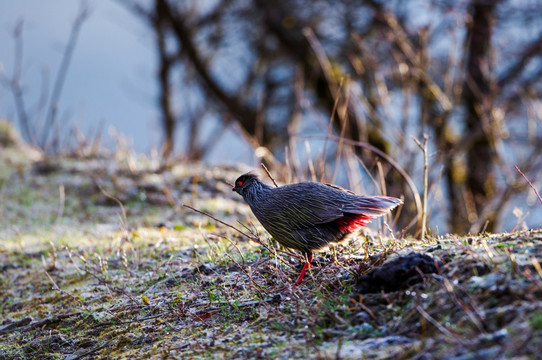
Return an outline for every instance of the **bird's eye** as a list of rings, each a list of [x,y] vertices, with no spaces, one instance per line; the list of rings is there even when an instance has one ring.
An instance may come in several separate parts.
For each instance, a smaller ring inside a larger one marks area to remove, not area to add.
[[[241,187],[243,185],[243,181],[238,181],[237,183],[237,187]]]

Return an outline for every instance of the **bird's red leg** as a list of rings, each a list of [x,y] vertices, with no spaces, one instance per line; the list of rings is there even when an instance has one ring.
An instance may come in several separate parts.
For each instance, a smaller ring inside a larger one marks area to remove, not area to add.
[[[302,281],[305,274],[308,268],[309,269],[311,267],[310,264],[311,263],[313,258],[313,254],[310,254],[306,260],[303,268],[298,278],[295,283],[298,284]]]

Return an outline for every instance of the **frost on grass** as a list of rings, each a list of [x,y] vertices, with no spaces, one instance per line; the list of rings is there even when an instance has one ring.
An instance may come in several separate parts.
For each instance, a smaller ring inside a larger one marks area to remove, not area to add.
[[[292,286],[302,264],[298,259],[274,248],[267,234],[257,224],[247,208],[225,182],[234,180],[243,171],[233,168],[211,168],[200,164],[178,165],[160,170],[139,158],[137,166],[100,157],[84,160],[61,158],[10,171],[1,185],[0,213],[0,359],[165,358],[374,358],[410,358],[416,355],[483,358],[523,356],[535,356],[542,345],[542,230],[464,237],[439,237],[424,245],[412,239],[359,238],[337,249],[336,259],[329,253],[319,254],[306,281],[299,286]],[[413,269],[417,279],[398,290],[371,285],[374,291],[363,290],[364,279],[395,276],[379,270],[383,264],[414,252],[424,254]],[[251,242],[233,230],[181,206],[184,202],[241,228],[237,219],[259,236],[266,246]],[[436,268],[436,272],[420,271],[424,266]]]

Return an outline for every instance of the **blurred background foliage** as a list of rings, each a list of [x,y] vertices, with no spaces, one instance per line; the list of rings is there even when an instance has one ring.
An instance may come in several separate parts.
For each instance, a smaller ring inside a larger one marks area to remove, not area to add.
[[[542,64],[542,4],[535,1],[322,1],[227,0],[217,1],[176,1],[156,0],[152,3],[135,1],[126,6],[145,21],[154,33],[159,57],[160,102],[165,139],[162,155],[167,158],[173,150],[175,126],[182,122],[189,124],[189,140],[185,147],[187,159],[200,159],[225,126],[236,126],[266,164],[277,168],[286,164],[290,178],[316,177],[324,181],[333,181],[332,172],[324,170],[324,164],[342,163],[342,168],[355,174],[361,161],[363,172],[387,179],[386,187],[380,180],[380,191],[414,200],[412,188],[396,168],[401,167],[420,185],[422,164],[420,150],[412,138],[428,137],[430,184],[434,205],[433,211],[444,213],[450,231],[460,233],[495,230],[506,204],[517,194],[528,190],[528,186],[514,169],[517,164],[528,176],[540,177],[542,170],[542,131],[540,99]],[[327,138],[323,145],[309,142],[316,163],[296,162],[293,154],[306,139]],[[199,135],[209,118],[220,119],[219,126],[201,141]],[[417,201],[407,201],[406,212],[415,213]],[[385,155],[398,162],[394,167]]]
[[[542,176],[542,109],[540,100],[542,64],[542,3],[535,1],[444,0],[438,1],[229,0],[145,1],[132,0],[118,2],[149,28],[159,61],[156,71],[159,93],[160,122],[164,136],[161,152],[165,163],[177,157],[174,149],[181,149],[183,159],[194,161],[203,159],[227,130],[234,129],[253,148],[257,163],[264,162],[278,179],[287,182],[310,179],[329,182],[342,182],[356,192],[382,193],[406,198],[399,227],[414,233],[421,210],[420,197],[423,185],[423,155],[416,141],[426,139],[429,165],[429,223],[443,225],[438,231],[461,233],[499,230],[523,223],[523,215],[512,212],[514,207],[532,208],[537,200],[527,183],[515,169],[515,164],[538,185]],[[49,125],[41,136],[33,137],[29,121],[18,111],[24,140],[47,149]],[[74,25],[69,44],[75,43],[80,27],[88,14],[84,7]],[[17,99],[17,79],[5,79]],[[56,102],[53,95],[48,117],[54,122]],[[178,128],[187,129],[182,139],[176,138]],[[64,78],[59,77],[58,98]],[[68,45],[65,55],[69,59],[72,48]],[[233,145],[230,152],[242,151]]]

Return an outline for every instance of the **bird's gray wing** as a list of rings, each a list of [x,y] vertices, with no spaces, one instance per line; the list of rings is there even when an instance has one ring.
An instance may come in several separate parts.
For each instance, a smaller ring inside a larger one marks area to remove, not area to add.
[[[294,228],[301,228],[318,224],[322,224],[331,222],[343,217],[345,213],[358,214],[362,214],[366,216],[370,219],[385,214],[391,209],[402,203],[400,199],[382,196],[357,196],[339,187],[316,183],[301,183],[290,186],[284,186],[273,190],[278,195],[268,198],[274,203],[270,206],[280,213],[282,219]]]
[[[331,222],[344,216],[343,214],[344,204],[340,197],[332,193],[341,191],[336,190],[328,191],[329,187],[319,184],[309,183],[311,184],[297,184],[294,186],[286,186],[274,189],[277,195],[266,199],[272,203],[267,204],[283,216],[281,217],[293,228],[300,228]]]

